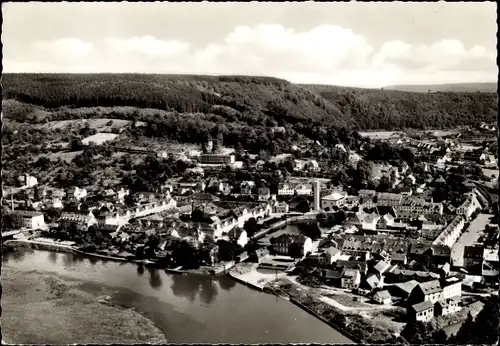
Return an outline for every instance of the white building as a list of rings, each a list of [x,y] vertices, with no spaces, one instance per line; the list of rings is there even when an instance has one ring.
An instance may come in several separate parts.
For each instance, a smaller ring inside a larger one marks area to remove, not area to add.
[[[465,224],[465,220],[462,216],[458,215],[452,221],[441,233],[436,239],[433,243],[433,245],[442,245],[447,246],[451,248],[459,238]]]
[[[469,220],[473,213],[477,210],[481,208],[481,207],[475,196],[471,197],[473,198],[468,198],[462,205],[457,208],[457,214],[460,215],[464,216],[467,220]]]
[[[335,207],[341,207],[344,205],[347,194],[344,192],[333,192],[332,194],[325,196],[321,198],[321,208],[325,210],[327,207],[331,210]]]
[[[278,189],[278,195],[283,196],[283,195],[292,196],[295,194],[295,189],[294,187],[290,185],[285,183],[286,184],[279,184]]]
[[[84,188],[80,189],[79,187],[73,187],[75,188],[71,188],[67,191],[66,196],[69,199],[75,199],[79,200],[87,196],[87,190]]]
[[[32,211],[17,211],[16,214],[20,216],[19,220],[16,220],[16,228],[38,229],[42,229],[46,227],[43,213]]]
[[[443,288],[442,299],[446,300],[452,298],[461,297],[462,293],[461,286],[462,288],[462,280],[457,277],[453,276],[442,279],[441,286]]]
[[[295,191],[297,195],[312,195],[313,191],[312,190],[312,186],[309,184],[299,184],[295,187]]]
[[[34,186],[38,183],[36,178],[28,174],[24,174],[24,175],[19,176],[18,180],[19,184],[20,187],[25,188],[30,188]]]

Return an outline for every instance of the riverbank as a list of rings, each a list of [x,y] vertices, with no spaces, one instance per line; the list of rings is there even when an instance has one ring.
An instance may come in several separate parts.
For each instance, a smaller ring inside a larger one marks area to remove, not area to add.
[[[396,316],[402,312],[395,308],[392,310],[377,310],[357,308],[346,308],[337,302],[331,302],[322,295],[307,287],[298,284],[292,280],[286,278],[277,280],[268,284],[265,290],[280,295],[287,295],[292,303],[296,305],[325,322],[330,326],[343,334],[350,339],[357,343],[372,343],[376,344],[385,343],[404,343],[399,337],[400,330],[395,329],[389,321],[393,315]]]
[[[151,343],[158,344],[167,342],[165,335],[148,319],[139,313],[129,309],[124,309],[111,304],[100,296],[84,291],[79,287],[82,283],[78,280],[69,279],[42,272],[33,271],[21,274],[14,269],[7,267],[2,267],[2,336],[5,342],[17,344],[60,344],[87,343],[108,344]]]
[[[50,251],[68,253],[75,253],[87,257],[91,257],[110,261],[134,263],[135,264],[142,265],[159,269],[163,269],[168,272],[178,274],[189,274],[211,276],[224,275],[234,266],[235,262],[223,262],[211,267],[201,267],[197,269],[191,269],[165,268],[150,260],[139,260],[95,253],[81,251],[74,246],[69,245],[54,241],[42,241],[34,239],[17,239],[5,241],[3,245],[15,247],[28,247],[33,249]]]

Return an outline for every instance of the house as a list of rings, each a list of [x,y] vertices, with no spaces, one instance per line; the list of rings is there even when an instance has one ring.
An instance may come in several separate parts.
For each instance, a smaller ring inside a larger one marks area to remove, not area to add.
[[[408,308],[408,316],[412,319],[418,321],[427,322],[433,319],[434,315],[434,304],[429,301],[425,301],[420,303],[415,304]]]
[[[343,206],[345,202],[347,195],[345,192],[333,192],[332,194],[325,196],[321,198],[321,208],[324,210],[332,210],[335,208],[339,208]]]
[[[457,215],[452,221],[440,234],[433,243],[433,245],[443,245],[451,248],[459,238],[465,224],[465,219],[461,215]]]
[[[434,304],[434,315],[437,316],[445,316],[450,314],[455,313],[461,310],[461,306],[460,305],[461,300],[458,296],[457,298],[443,300],[439,301]]]
[[[294,187],[290,185],[285,183],[282,183],[278,185],[278,195],[281,196],[293,196],[295,193],[295,189]]]
[[[428,282],[419,283],[412,291],[409,298],[410,302],[418,303],[428,301],[433,304],[439,300],[443,299],[443,290],[439,281],[439,280],[426,281]]]
[[[295,188],[295,193],[298,195],[312,195],[313,191],[312,190],[312,185],[308,184],[298,184]]]
[[[376,274],[369,274],[365,281],[367,286],[372,290],[374,290],[380,288],[384,286],[384,278],[382,275]]]
[[[441,276],[439,277],[444,278],[448,276],[451,268],[450,263],[447,262],[447,263],[440,265],[437,266],[437,273]]]
[[[464,246],[464,259],[463,264],[465,269],[470,272],[476,273],[480,273],[482,270],[483,257],[484,251],[484,247],[476,245],[470,246]]]
[[[473,213],[477,210],[481,208],[481,206],[476,197],[475,196],[467,199],[463,204],[458,207],[456,211],[458,215],[462,215],[463,216],[468,220],[469,220]]]
[[[289,212],[289,205],[285,202],[277,202],[273,204],[273,213],[280,214],[285,214]]]
[[[387,290],[381,290],[383,291],[379,291],[374,294],[373,299],[376,302],[380,304],[386,305],[390,305],[392,302],[392,298],[390,294]]]
[[[44,219],[44,214],[39,212],[31,211],[21,211],[21,210],[13,212],[20,217],[13,219],[15,223],[14,226],[17,228],[38,229],[42,229],[46,227]]]
[[[346,196],[345,199],[344,203],[344,207],[351,209],[359,206],[360,200],[359,196]]]
[[[30,188],[36,185],[37,185],[38,182],[36,178],[28,174],[24,174],[24,175],[19,176],[18,179],[19,186],[23,188]]]
[[[235,227],[228,232],[229,239],[232,241],[236,242],[239,246],[244,247],[245,247],[249,240],[248,241],[247,233],[244,229],[237,227]]]
[[[411,196],[412,194],[412,188],[410,186],[406,186],[401,189],[401,194],[404,196]]]
[[[450,276],[450,277],[443,278],[440,280],[441,286],[443,290],[442,297],[443,300],[446,300],[457,297],[461,297],[462,293],[461,289],[462,285],[462,280],[458,277],[454,276]]]
[[[327,284],[332,284],[336,286],[340,286],[340,283],[343,272],[343,270],[334,270],[326,269],[322,271],[322,276]]]
[[[58,222],[66,222],[73,223],[87,227],[90,227],[91,225],[95,225],[99,224],[95,216],[92,211],[88,211],[90,212],[82,213],[83,212],[77,213],[62,213],[62,214],[58,220]]]
[[[382,260],[381,260],[374,265],[373,269],[377,274],[382,275],[390,268],[391,268],[391,264]]]
[[[68,189],[68,191],[66,193],[66,198],[70,199],[74,199],[79,200],[87,196],[87,190],[84,188],[80,189],[79,187],[75,187]]]
[[[315,261],[318,265],[323,266],[328,266],[335,262],[340,258],[341,254],[341,250],[338,249],[334,247],[323,248],[322,250],[315,253],[313,253],[309,256],[308,257]]]
[[[200,155],[199,160],[200,164],[205,165],[227,165],[234,164],[235,162],[235,156],[233,155],[217,154],[204,154]]]
[[[243,181],[240,185],[240,193],[244,195],[248,195],[252,194],[252,190],[255,186],[255,183],[252,181]]]
[[[270,189],[266,187],[263,187],[258,189],[258,201],[267,201],[271,198]]]
[[[394,284],[385,286],[390,292],[392,296],[397,297],[399,297],[405,300],[408,299],[411,293],[415,287],[419,284],[418,281],[414,280],[408,280],[410,281],[401,282]]]
[[[47,207],[50,208],[62,209],[63,207],[62,201],[61,200],[57,198],[53,198],[50,202],[47,203]]]
[[[401,203],[402,197],[402,195],[393,193],[379,193],[377,196],[377,206],[397,206]]]
[[[359,270],[357,269],[349,268],[345,268],[342,273],[341,280],[341,287],[347,289],[351,289],[358,288],[361,282],[361,274]]]
[[[310,160],[305,166],[306,169],[312,172],[319,172],[320,170],[320,168],[318,162],[315,160]]]
[[[499,252],[498,248],[485,248],[483,251],[482,274],[482,276],[487,277],[498,277],[499,273]]]
[[[277,253],[290,256],[294,255],[294,251],[293,247],[297,247],[297,253],[301,255],[302,257],[312,252],[312,248],[313,246],[311,238],[300,235],[282,234],[274,239],[273,248]]]
[[[451,259],[451,248],[445,245],[432,245],[432,257],[433,263],[437,264],[438,265],[443,265],[448,263],[448,266]]]

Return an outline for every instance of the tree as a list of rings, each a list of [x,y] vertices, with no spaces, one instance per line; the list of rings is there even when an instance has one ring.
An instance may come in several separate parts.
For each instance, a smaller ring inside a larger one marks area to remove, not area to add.
[[[306,213],[310,211],[310,206],[308,201],[304,199],[298,203],[296,208],[299,212],[304,213]]]
[[[453,336],[453,341],[457,344],[465,344],[476,343],[471,341],[475,340],[474,339],[476,334],[476,327],[471,313],[469,310],[469,312],[466,319],[461,326],[456,335]]]
[[[469,341],[470,343],[485,344],[498,344],[499,340],[499,330],[500,322],[499,305],[499,301],[498,296],[492,296],[475,318],[474,325],[475,325],[474,332],[474,339]]]
[[[413,320],[408,322],[402,331],[401,336],[405,338],[409,343],[414,344],[423,344],[428,343],[431,334],[429,334],[429,328],[428,324],[420,321]]]
[[[76,151],[83,150],[81,149],[85,147],[84,146],[81,140],[82,139],[74,138],[73,138],[70,143],[71,152],[72,151]]]
[[[294,259],[303,257],[302,256],[302,245],[294,242],[295,243],[290,244],[289,249],[289,253],[290,257],[294,258]]]
[[[258,224],[256,219],[252,217],[253,218],[251,218],[245,222],[244,227],[245,231],[247,232],[247,236],[250,238],[251,237],[257,232],[258,228]]]

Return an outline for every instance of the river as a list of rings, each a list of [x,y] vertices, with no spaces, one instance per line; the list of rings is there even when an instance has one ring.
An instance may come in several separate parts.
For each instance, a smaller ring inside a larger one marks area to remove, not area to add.
[[[3,266],[14,269],[21,275],[29,275],[28,271],[36,270],[82,281],[86,289],[98,291],[103,287],[113,287],[112,301],[128,308],[133,308],[152,320],[163,332],[170,343],[352,343],[349,339],[316,318],[287,301],[262,292],[258,292],[236,282],[226,276],[214,278],[192,275],[169,274],[162,270],[143,268],[131,263],[123,263],[84,257],[69,253],[59,253],[35,250],[31,252],[4,254],[2,261]]]

